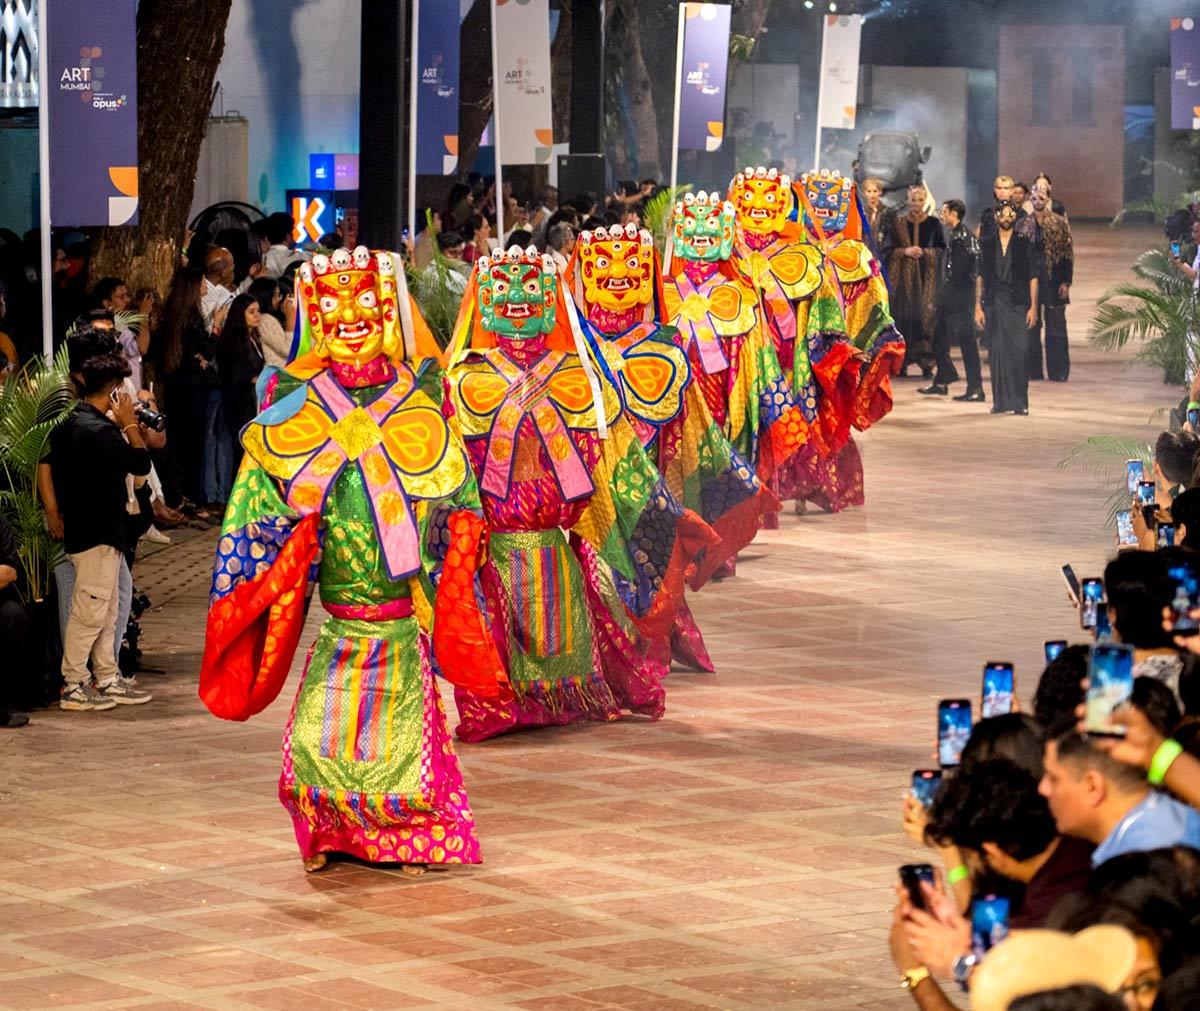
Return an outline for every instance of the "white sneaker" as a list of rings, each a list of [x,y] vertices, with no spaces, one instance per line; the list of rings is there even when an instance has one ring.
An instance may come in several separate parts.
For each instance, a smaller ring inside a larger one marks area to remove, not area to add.
[[[149,691],[139,688],[134,678],[119,677],[113,682],[100,689],[100,694],[115,704],[128,705],[137,705],[150,702],[153,697]]]
[[[106,696],[95,689],[88,683],[74,685],[69,691],[64,692],[60,698],[59,706],[61,710],[72,711],[97,711],[115,708],[117,703],[114,699]]]
[[[156,526],[151,525],[147,531],[143,534],[141,539],[145,540],[151,543],[166,545],[173,543],[170,537],[161,531]]]

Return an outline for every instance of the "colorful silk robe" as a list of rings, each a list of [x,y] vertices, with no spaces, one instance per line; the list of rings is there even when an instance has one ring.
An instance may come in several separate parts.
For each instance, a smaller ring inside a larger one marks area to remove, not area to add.
[[[459,736],[472,742],[525,726],[617,719],[623,709],[658,718],[664,710],[664,694],[655,665],[641,657],[633,642],[638,632],[664,637],[681,602],[686,568],[716,536],[674,500],[623,413],[617,389],[601,377],[600,397],[608,428],[606,440],[599,437],[593,394],[577,354],[546,348],[541,337],[471,352],[450,370],[450,385],[456,413],[478,479],[489,532],[488,561],[482,575],[495,637],[506,662],[511,691],[496,701],[458,688]]]
[[[333,370],[300,360],[270,379],[265,409],[242,433],[245,456],[224,518],[216,562],[199,694],[212,712],[224,718],[245,719],[275,699],[288,672],[302,625],[309,583],[314,577],[328,617],[310,651],[286,730],[279,796],[292,817],[303,857],[334,850],[374,862],[473,863],[481,860],[473,819],[434,680],[434,657],[446,678],[482,694],[499,694],[504,672],[475,600],[474,577],[483,531],[477,488],[460,439],[443,418],[443,376],[430,361],[418,369],[380,359],[368,370]]]
[[[686,348],[694,377],[704,395],[709,410],[735,450],[752,465],[757,476],[764,485],[799,452],[813,453],[808,425],[781,370],[774,345],[763,323],[761,310],[755,291],[733,271],[725,272],[717,261],[705,263],[692,261],[664,280],[664,307],[669,322],[676,327]]]
[[[890,378],[899,373],[905,354],[905,340],[895,326],[890,306],[888,286],[881,265],[867,241],[864,214],[853,179],[824,171],[806,174],[795,183],[809,237],[820,247],[839,283],[848,337],[863,359],[851,419],[855,428],[862,431],[891,412],[893,403]]]

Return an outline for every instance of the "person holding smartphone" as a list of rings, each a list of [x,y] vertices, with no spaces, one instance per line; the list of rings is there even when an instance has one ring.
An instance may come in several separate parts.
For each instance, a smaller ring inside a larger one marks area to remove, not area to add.
[[[1182,260],[1181,256],[1172,251],[1171,257],[1176,267],[1193,282],[1193,287],[1200,292],[1200,220],[1194,220],[1191,225],[1191,239],[1197,250],[1190,266]]]
[[[144,477],[150,473],[151,460],[138,423],[133,398],[118,389],[131,371],[112,332],[89,327],[71,337],[71,370],[80,398],[74,409],[50,436],[50,474],[61,519],[64,547],[76,574],[65,635],[61,672],[64,682],[59,708],[70,711],[104,710],[120,704],[139,704],[149,701],[151,695],[120,676],[114,643],[121,596],[119,589],[121,568],[128,535],[126,476]]]

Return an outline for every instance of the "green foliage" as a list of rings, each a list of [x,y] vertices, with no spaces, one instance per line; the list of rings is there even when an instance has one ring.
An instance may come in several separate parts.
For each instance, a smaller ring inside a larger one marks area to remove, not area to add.
[[[1156,248],[1142,253],[1134,262],[1132,270],[1139,282],[1125,282],[1110,289],[1099,299],[1088,337],[1089,343],[1100,350],[1119,350],[1131,341],[1140,342],[1135,359],[1146,364],[1163,368],[1169,383],[1183,384],[1189,352],[1195,353],[1200,342],[1200,310],[1192,283],[1175,266],[1165,250]]]
[[[426,211],[426,228],[432,241],[432,262],[427,270],[415,270],[411,263],[406,263],[405,269],[409,289],[433,335],[443,350],[450,342],[462,299],[462,276],[438,247],[431,212]],[[457,274],[455,278],[450,277],[450,273]]]
[[[1126,460],[1141,459],[1145,475],[1153,474],[1153,446],[1139,440],[1108,436],[1093,436],[1071,448],[1066,457],[1057,465],[1060,470],[1072,467],[1080,467],[1102,479],[1101,490],[1106,493],[1106,502],[1109,524],[1115,521],[1117,512],[1129,508],[1131,497],[1128,491],[1126,472]]]
[[[681,184],[672,189],[665,187],[660,192],[649,198],[644,202],[642,214],[643,227],[651,232],[656,247],[660,253],[665,252],[666,238],[674,205],[684,193],[691,189],[691,184]]]
[[[68,372],[66,343],[50,365],[36,357],[24,369],[8,374],[0,388],[0,488],[0,511],[13,527],[22,570],[19,584],[32,600],[42,599],[48,590],[51,573],[62,549],[47,533],[36,489],[37,467],[47,451],[50,433],[65,419],[75,399]]]

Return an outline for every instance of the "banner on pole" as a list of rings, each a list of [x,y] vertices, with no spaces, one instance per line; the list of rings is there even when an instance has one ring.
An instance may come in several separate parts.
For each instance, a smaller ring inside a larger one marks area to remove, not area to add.
[[[50,164],[50,219],[54,226],[136,225],[138,212],[138,161],[136,39],[136,0],[56,0],[40,10],[47,20],[40,42],[47,47],[48,75],[41,83],[42,100],[48,103]]]
[[[1200,129],[1200,25],[1191,17],[1171,19],[1170,26],[1171,88],[1171,129],[1190,130]]]
[[[548,164],[551,158],[553,139],[551,105],[550,23],[548,0],[495,0],[497,72],[494,89],[503,136],[502,149],[505,164]]]
[[[420,4],[417,34],[418,59],[417,140],[416,172],[425,175],[450,175],[456,171],[458,160],[460,43],[460,17],[458,5],[440,0]]]
[[[854,129],[856,122],[862,16],[856,15],[827,15],[825,20],[823,52],[821,64],[821,104],[818,121],[820,128]]]
[[[723,140],[731,9],[727,4],[689,2],[684,4],[685,16],[682,68],[682,78],[680,83],[679,149],[717,151]]]

